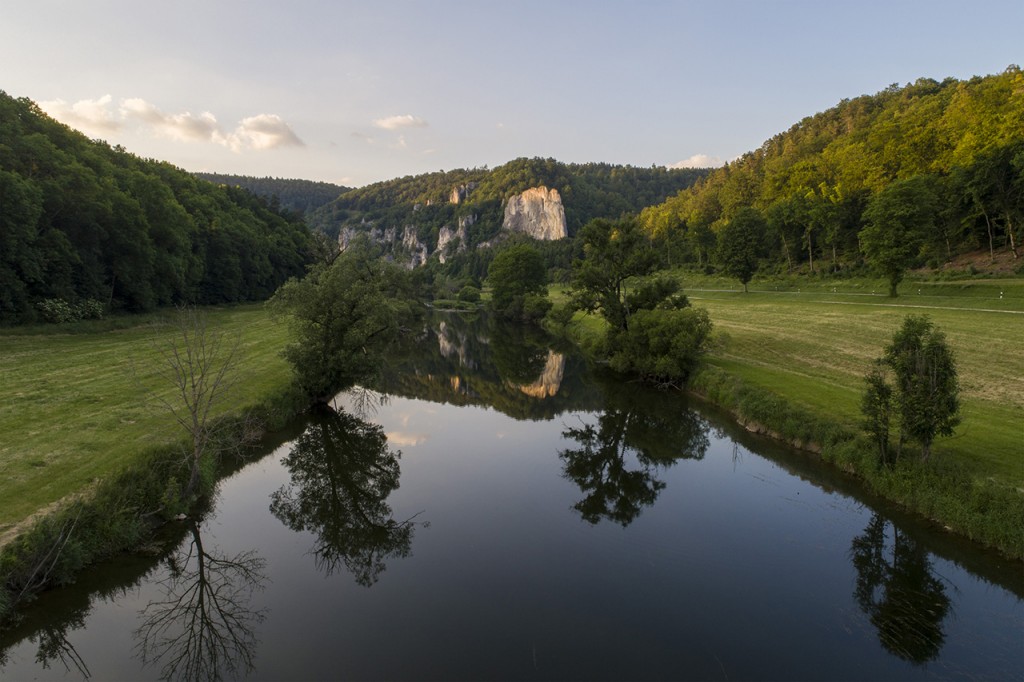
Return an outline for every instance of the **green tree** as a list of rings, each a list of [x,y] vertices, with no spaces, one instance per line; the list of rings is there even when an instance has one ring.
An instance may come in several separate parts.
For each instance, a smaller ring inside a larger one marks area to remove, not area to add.
[[[764,247],[764,241],[767,230],[767,224],[759,212],[752,208],[742,208],[718,232],[718,244],[716,253],[719,264],[725,273],[736,278],[742,283],[744,292],[748,292],[747,285],[757,270]]]
[[[949,436],[960,422],[959,386],[954,357],[943,333],[935,328],[927,316],[908,316],[885,350],[884,360],[893,372],[895,384],[895,402],[900,424],[900,445],[908,436],[922,445],[922,458],[926,460],[930,457],[931,446],[936,436]]]
[[[934,229],[940,209],[940,203],[935,190],[936,182],[933,176],[918,176],[894,183],[871,198],[864,213],[866,225],[859,233],[861,248],[867,261],[889,280],[889,296],[894,297],[898,296],[897,288],[908,269],[914,265],[929,233]]]
[[[953,353],[941,331],[935,328],[927,316],[908,316],[866,379],[866,391],[862,401],[862,412],[865,417],[865,429],[877,444],[883,463],[888,461],[890,417],[895,415],[900,429],[895,458],[900,457],[906,439],[916,440],[922,447],[922,459],[928,460],[935,437],[951,435],[960,421],[959,385]]]
[[[578,235],[583,251],[583,258],[573,263],[572,300],[575,308],[590,313],[599,312],[614,330],[627,330],[630,311],[626,299],[629,281],[651,274],[657,266],[658,255],[634,218],[628,218],[616,222],[600,219],[588,223]]]
[[[713,326],[707,311],[701,308],[686,307],[682,309],[665,309],[639,310],[632,316],[629,329],[617,335],[609,356],[609,366],[616,371],[636,374],[648,381],[663,385],[679,386],[690,377],[706,347]]]
[[[872,370],[865,378],[866,387],[861,404],[861,411],[864,416],[863,426],[878,448],[880,461],[884,464],[889,464],[889,439],[892,417],[892,388],[887,380],[883,361],[877,360]]]
[[[329,263],[317,266],[302,280],[288,280],[269,302],[273,309],[290,317],[296,340],[284,350],[284,355],[291,364],[300,388],[314,401],[326,403],[340,390],[370,378],[381,365],[384,351],[399,333],[401,316],[409,312],[409,303],[400,295],[402,274],[395,266],[374,258],[361,248],[351,248]]]
[[[491,308],[497,315],[509,319],[537,320],[541,318],[551,306],[547,300],[546,279],[546,271],[543,259],[539,251],[531,245],[523,243],[513,245],[500,251],[494,258],[488,269],[488,280],[492,289]]]

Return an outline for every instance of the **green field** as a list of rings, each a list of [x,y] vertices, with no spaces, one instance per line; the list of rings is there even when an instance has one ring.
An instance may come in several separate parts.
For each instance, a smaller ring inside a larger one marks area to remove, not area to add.
[[[117,330],[108,321],[95,324],[99,331],[82,326],[0,330],[0,383],[3,387],[0,421],[0,544],[12,535],[12,529],[27,518],[69,496],[88,490],[95,480],[121,469],[141,452],[156,446],[176,443],[184,438],[167,413],[153,399],[154,391],[169,395],[172,387],[158,384],[154,363],[158,358],[153,342],[169,331],[159,318],[138,319]],[[207,310],[209,329],[239,336],[241,363],[236,390],[222,409],[243,408],[260,403],[289,381],[289,369],[279,353],[287,341],[286,324],[272,320],[261,305]]]
[[[962,461],[975,476],[1024,489],[1024,279],[980,279],[953,281],[905,281],[900,298],[885,297],[884,282],[868,280],[792,280],[751,282],[749,294],[742,293],[735,280],[675,272],[692,304],[707,308],[715,325],[714,346],[707,361],[755,386],[765,388],[796,404],[858,429],[863,378],[907,314],[927,315],[946,335],[956,355],[962,391],[963,420],[953,437],[937,439],[933,455]],[[564,301],[565,289],[557,286],[551,293],[556,302]]]
[[[870,362],[879,355],[907,314],[926,315],[945,333],[957,359],[962,391],[963,421],[953,437],[936,441],[935,456],[954,457],[967,465],[974,475],[1024,489],[1024,279],[973,280],[954,282],[905,282],[897,299],[871,293],[872,283],[855,281],[783,283],[753,282],[747,295],[739,292],[733,281],[681,277],[692,303],[708,308],[715,325],[717,342],[709,361],[756,386],[764,387],[795,403],[854,427],[860,423],[859,403]]]

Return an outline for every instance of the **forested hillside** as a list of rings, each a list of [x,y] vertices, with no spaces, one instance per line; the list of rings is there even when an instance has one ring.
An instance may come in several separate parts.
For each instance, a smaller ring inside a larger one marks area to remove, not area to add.
[[[1024,221],[1024,73],[1013,65],[1001,74],[962,81],[929,79],[840,102],[837,106],[805,119],[667,201],[643,211],[642,222],[651,233],[665,240],[674,265],[685,263],[727,265],[739,250],[758,260],[763,270],[808,272],[837,271],[868,263],[890,278],[902,267],[939,266],[962,252],[983,249],[993,255],[1007,249],[1017,258]],[[744,228],[735,230],[745,249],[735,249],[728,226],[739,219]]]
[[[474,216],[467,240],[471,246],[494,236],[501,227],[503,204],[507,199],[530,188],[543,186],[558,191],[564,204],[567,230],[570,236],[589,220],[599,217],[617,217],[624,213],[635,213],[647,206],[660,202],[704,176],[707,171],[702,169],[641,168],[600,163],[582,164],[563,164],[552,159],[520,158],[493,169],[460,169],[399,178],[355,189],[342,195],[316,213],[312,223],[330,236],[337,236],[344,227],[359,228],[371,223],[380,227],[402,229],[409,224],[416,228],[419,239],[433,250],[439,229],[445,225],[455,225],[461,217]],[[463,190],[456,203],[451,200],[459,187]]]
[[[272,177],[263,177],[197,172],[195,176],[218,185],[243,188],[256,195],[265,198],[273,207],[288,210],[307,217],[322,206],[331,202],[350,188],[332,183],[298,179],[288,179]]]
[[[120,148],[92,140],[50,118],[28,99],[15,99],[0,91],[0,323],[12,323],[62,315],[61,310],[96,312],[101,309],[140,311],[167,304],[189,302],[213,304],[268,298],[288,276],[301,275],[311,256],[311,236],[301,221],[272,209],[267,202],[239,188],[215,186],[167,163],[141,159]]]

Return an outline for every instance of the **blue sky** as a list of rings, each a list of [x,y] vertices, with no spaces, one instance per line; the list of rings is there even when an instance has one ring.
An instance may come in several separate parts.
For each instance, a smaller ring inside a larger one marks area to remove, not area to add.
[[[186,169],[323,180],[352,185],[442,169],[499,165],[519,156],[544,156],[568,162],[605,161],[643,166],[723,162],[750,150],[803,118],[850,98],[925,77],[937,79],[992,74],[1023,61],[1024,2],[766,2],[400,2],[278,2],[219,0],[192,2],[5,0],[0,29],[0,88],[15,97],[30,97],[57,119],[142,156],[167,160]]]

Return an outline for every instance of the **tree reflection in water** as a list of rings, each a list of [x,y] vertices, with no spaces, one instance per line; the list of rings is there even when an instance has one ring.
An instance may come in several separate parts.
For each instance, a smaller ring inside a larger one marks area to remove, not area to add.
[[[68,633],[85,628],[84,619],[88,612],[87,608],[76,611],[68,617],[56,623],[47,624],[36,633],[29,637],[30,642],[38,643],[36,661],[44,670],[48,669],[53,661],[59,661],[63,666],[68,674],[74,669],[84,679],[90,679],[91,673],[85,661],[68,638]],[[7,663],[7,651],[0,651],[0,672]]]
[[[941,624],[952,607],[943,584],[934,574],[927,553],[919,543],[902,532],[893,523],[891,535],[886,532],[889,521],[874,513],[864,532],[852,541],[851,554],[857,577],[854,595],[860,607],[877,629],[880,642],[890,652],[912,663],[921,664],[937,657],[946,639]]]
[[[382,428],[344,412],[323,405],[311,418],[309,427],[295,442],[291,451],[283,460],[291,476],[290,484],[283,486],[272,495],[271,512],[294,531],[309,531],[317,537],[312,551],[317,567],[330,576],[341,564],[352,574],[358,584],[369,587],[378,581],[388,559],[408,557],[416,524],[412,519],[396,521],[385,499],[400,485],[399,452],[390,450]]]
[[[688,409],[658,410],[657,405],[638,400],[639,396],[608,391],[608,404],[595,425],[585,424],[578,428],[567,428],[562,436],[576,441],[582,447],[565,449],[558,454],[563,463],[563,475],[577,484],[586,496],[573,506],[588,523],[596,524],[602,519],[610,520],[625,527],[634,521],[645,507],[653,505],[665,483],[656,477],[658,468],[667,468],[680,458],[703,459],[709,445],[706,422],[696,413]]]
[[[168,576],[160,582],[166,589],[166,599],[152,602],[141,612],[143,623],[135,632],[136,650],[144,665],[161,665],[161,679],[214,680],[243,677],[252,671],[254,650],[257,643],[255,628],[265,618],[265,609],[252,609],[251,600],[254,591],[262,588],[266,580],[264,559],[251,550],[229,558],[204,547],[199,524],[189,521],[191,540],[185,548],[167,558]]]

